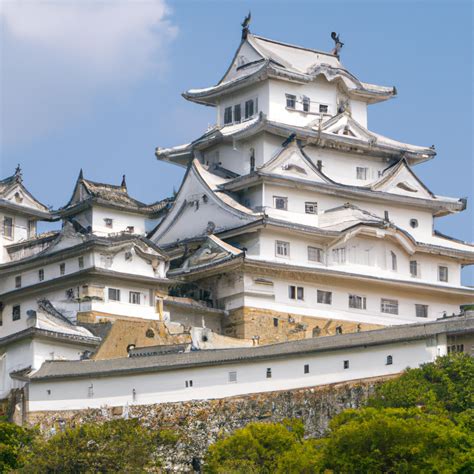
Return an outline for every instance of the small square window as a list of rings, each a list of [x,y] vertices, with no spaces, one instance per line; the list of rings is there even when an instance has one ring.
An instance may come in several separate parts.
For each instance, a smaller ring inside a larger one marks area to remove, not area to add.
[[[224,123],[225,125],[233,123],[232,122],[232,107],[226,107],[224,111]]]
[[[113,219],[111,218],[104,218],[104,221],[105,227],[109,228],[113,228]]]
[[[318,203],[316,202],[305,202],[305,213],[310,214],[317,214],[318,212]]]
[[[60,275],[65,275],[66,265],[65,263],[62,263],[59,265]]]
[[[254,107],[254,99],[253,101],[252,99],[245,102],[245,117],[246,119],[251,117],[253,116],[255,112]]]
[[[366,167],[357,167],[356,170],[356,175],[358,180],[367,180],[368,172],[368,168]]]
[[[290,246],[289,242],[280,241],[276,241],[275,246],[275,252],[276,256],[285,257],[289,257],[290,247]]]
[[[21,316],[21,309],[20,305],[14,305],[12,308],[12,320],[15,321],[19,320]]]
[[[381,312],[390,314],[394,314],[397,315],[399,311],[398,306],[398,300],[386,299],[381,299]]]
[[[129,294],[129,303],[134,304],[140,304],[141,296],[140,292],[130,291]]]
[[[416,317],[427,318],[428,316],[428,305],[420,304],[415,304],[416,313]]]
[[[304,367],[304,374],[308,374],[310,372],[309,368],[309,364],[305,364]]]
[[[327,304],[331,305],[332,303],[332,292],[320,290],[317,290],[317,302],[321,304]]]
[[[78,265],[79,269],[83,269],[84,267],[84,257],[80,256],[79,258],[78,256]]]
[[[267,368],[266,373],[266,378],[272,378],[272,370],[271,368]]]
[[[38,272],[38,277],[39,281],[43,281],[44,279],[44,269],[39,269]]]
[[[228,373],[228,380],[230,383],[234,383],[237,382],[237,372],[235,371],[233,371]]]
[[[309,97],[303,96],[302,101],[303,107],[303,111],[306,112],[310,112],[310,101]]]
[[[238,104],[234,106],[234,122],[238,122],[237,123],[241,121],[241,106],[242,105]]]
[[[286,107],[291,109],[295,109],[296,107],[296,95],[286,94]]]
[[[108,288],[108,297],[109,301],[120,301],[120,289],[112,288]]]
[[[345,369],[349,369],[349,360],[344,360],[343,363],[343,368]]]
[[[319,107],[319,113],[328,113],[328,105],[320,104]]]
[[[283,210],[287,210],[288,200],[288,198],[287,197],[275,196],[273,198],[274,201],[274,205],[275,209]]]
[[[22,277],[20,276],[16,276],[15,279],[15,288],[21,288],[22,284]]]
[[[309,245],[307,249],[308,251],[308,260],[310,261],[322,263],[323,251],[321,248],[314,247],[310,246]]]
[[[439,281],[444,282],[448,282],[448,267],[446,266],[438,266],[438,277]]]

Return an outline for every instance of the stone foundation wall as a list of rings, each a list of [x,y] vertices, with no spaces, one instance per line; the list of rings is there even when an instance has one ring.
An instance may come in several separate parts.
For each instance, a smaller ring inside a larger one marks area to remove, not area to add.
[[[348,333],[383,328],[381,325],[361,323],[340,320],[305,316],[289,313],[285,313],[264,309],[249,307],[243,307],[229,312],[229,316],[223,320],[223,331],[226,336],[248,339],[258,336],[260,344],[266,344],[315,337],[335,335],[338,327],[344,333]]]
[[[171,429],[179,435],[179,442],[173,447],[167,447],[160,450],[167,471],[182,472],[192,472],[191,465],[193,458],[201,460],[210,444],[251,422],[259,421],[278,422],[286,418],[299,418],[304,421],[307,435],[313,437],[319,437],[324,434],[332,417],[347,408],[356,408],[361,407],[377,385],[390,377],[385,377],[317,387],[275,392],[254,394],[223,399],[131,406],[127,408],[119,407],[62,412],[39,412],[28,414],[27,423],[38,426],[47,434],[53,426],[59,430],[64,421],[70,426],[76,426],[86,422],[100,422],[111,419],[126,416],[140,419],[143,424],[156,429]]]

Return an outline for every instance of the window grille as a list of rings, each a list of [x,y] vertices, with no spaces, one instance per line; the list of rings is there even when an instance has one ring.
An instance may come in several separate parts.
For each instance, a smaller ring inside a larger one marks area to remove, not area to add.
[[[427,318],[428,316],[428,305],[420,304],[415,304],[416,316],[416,317]]]
[[[308,253],[308,260],[311,261],[322,263],[323,251],[321,248],[314,247],[310,246],[309,245],[307,249]]]
[[[140,292],[130,291],[129,294],[129,303],[134,304],[140,304],[141,296]]]
[[[108,297],[109,301],[120,301],[120,289],[112,288],[108,288]]]
[[[310,214],[317,214],[318,212],[318,206],[317,202],[305,202],[305,213]]]
[[[332,304],[332,292],[320,290],[317,290],[317,302],[321,304]]]
[[[357,295],[350,294],[349,297],[349,306],[350,308],[361,309],[366,309],[366,297]]]
[[[360,180],[367,180],[368,172],[368,168],[366,167],[356,167],[356,171],[357,179]]]
[[[398,314],[398,302],[397,300],[387,299],[381,299],[381,312],[391,314]]]
[[[296,107],[296,95],[286,94],[286,107],[291,109],[295,109]]]
[[[287,257],[289,257],[290,251],[290,246],[289,242],[280,241],[276,241],[275,248],[275,250],[276,256]]]

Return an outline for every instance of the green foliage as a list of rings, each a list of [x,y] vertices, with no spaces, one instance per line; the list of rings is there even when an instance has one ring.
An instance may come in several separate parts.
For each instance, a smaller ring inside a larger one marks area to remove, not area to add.
[[[0,423],[0,472],[8,472],[13,469],[18,469],[21,465],[21,461],[20,456],[23,448],[31,442],[34,435],[33,431],[20,427],[14,424],[2,421]]]
[[[474,407],[474,359],[468,355],[460,353],[438,358],[435,362],[424,365],[416,369],[409,369],[399,378],[386,382],[378,388],[376,394],[369,402],[369,406],[380,407],[395,407],[406,408],[420,406],[430,411],[446,410],[449,412],[458,413]]]
[[[384,409],[367,408],[359,410],[347,410],[331,420],[329,436],[323,440],[321,468],[346,473],[398,473],[421,472],[462,472],[471,465],[474,442],[472,435],[446,417],[428,414],[416,408],[388,408]]]
[[[304,428],[302,422],[298,420],[286,420],[283,424],[277,423],[250,423],[245,427],[236,431],[233,435],[218,441],[210,447],[205,462],[205,472],[212,473],[229,473],[236,474],[253,472],[264,473],[302,473],[314,471],[314,458],[311,446],[306,446],[307,442],[303,440]],[[295,452],[299,453],[298,459],[294,456]]]
[[[75,428],[70,428],[53,436],[47,440],[39,438],[34,442],[25,458],[25,466],[21,472],[34,473],[58,473],[62,474],[128,472],[139,473],[159,465],[158,461],[155,455],[156,445],[163,443],[169,444],[175,442],[170,432],[154,432],[142,426],[136,418],[131,420],[115,420],[99,424],[85,424]]]

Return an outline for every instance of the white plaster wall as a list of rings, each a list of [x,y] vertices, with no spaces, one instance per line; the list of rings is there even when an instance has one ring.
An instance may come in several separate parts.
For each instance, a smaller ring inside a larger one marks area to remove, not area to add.
[[[134,234],[143,235],[145,234],[145,217],[137,214],[129,213],[116,210],[99,207],[94,207],[92,214],[92,222],[93,232],[98,235],[106,235],[126,231],[128,226],[134,226]],[[111,228],[106,227],[104,220],[106,218],[113,218],[113,227]]]
[[[254,393],[321,385],[357,379],[398,373],[409,366],[413,367],[435,360],[438,348],[435,342],[420,341],[390,344],[362,349],[352,349],[310,354],[283,359],[278,359],[259,362],[244,362],[233,364],[143,374],[124,377],[110,376],[106,377],[34,382],[29,384],[29,411],[78,409],[107,406],[172,402],[199,399],[214,399],[249,393]],[[228,382],[231,370],[237,372],[237,382]],[[389,354],[393,357],[393,365],[386,365],[386,359]],[[349,360],[350,365],[349,369],[343,370],[343,360]],[[310,364],[310,374],[304,374],[304,364]],[[185,380],[193,380],[193,387],[185,388]],[[267,368],[271,368],[273,378],[266,378]],[[137,394],[133,398],[133,389]]]
[[[23,216],[19,215],[6,211],[0,210],[0,246],[1,250],[0,255],[0,264],[10,261],[10,259],[5,247],[12,244],[28,238],[28,218]],[[13,238],[5,237],[3,232],[4,230],[4,217],[11,217],[13,220]]]

